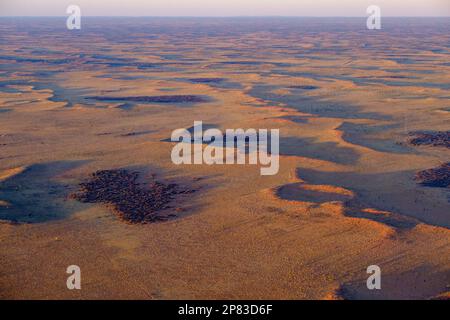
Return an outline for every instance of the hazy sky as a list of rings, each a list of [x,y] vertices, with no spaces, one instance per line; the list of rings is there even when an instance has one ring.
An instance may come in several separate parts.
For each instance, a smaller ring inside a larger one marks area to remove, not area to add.
[[[366,8],[370,5],[375,4],[381,7],[383,16],[450,16],[450,0],[0,0],[0,15],[5,16],[66,16],[65,12],[68,5],[73,4],[80,6],[83,15],[88,16],[230,16],[366,16]]]

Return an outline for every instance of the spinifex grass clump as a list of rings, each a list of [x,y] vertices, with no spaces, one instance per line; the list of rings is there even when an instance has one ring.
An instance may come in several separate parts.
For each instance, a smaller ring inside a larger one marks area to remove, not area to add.
[[[416,180],[420,181],[421,185],[432,187],[442,187],[440,188],[450,187],[450,162],[446,163],[439,167],[422,171],[416,174]]]
[[[410,140],[410,143],[414,145],[427,145],[443,147],[450,148],[450,131],[439,131],[435,132],[418,132],[410,134],[414,136],[416,136]]]
[[[177,215],[171,214],[163,214],[164,209],[168,209],[170,203],[177,194],[192,192],[192,190],[186,191],[179,191],[177,184],[165,184],[152,180],[149,184],[145,184],[138,182],[139,173],[125,170],[104,170],[93,173],[89,181],[80,184],[81,189],[79,193],[74,194],[74,198],[82,202],[89,203],[102,203],[110,205],[122,220],[132,223],[151,223],[161,221],[165,221]]]

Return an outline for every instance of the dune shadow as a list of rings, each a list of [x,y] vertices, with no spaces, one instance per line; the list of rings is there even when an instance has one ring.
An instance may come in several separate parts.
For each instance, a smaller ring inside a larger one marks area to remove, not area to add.
[[[448,272],[436,272],[432,266],[426,264],[407,271],[390,273],[382,273],[381,278],[381,290],[368,290],[366,281],[370,274],[365,277],[344,283],[340,287],[337,293],[339,296],[347,300],[368,300],[413,299],[427,299],[434,298],[447,291],[446,282],[448,279]],[[361,270],[361,274],[366,275],[365,270]],[[383,266],[381,263],[380,266],[383,271]]]
[[[394,130],[399,128],[399,124],[385,125],[374,125],[360,124],[345,122],[336,129],[343,132],[342,137],[344,141],[357,145],[372,149],[373,150],[381,152],[387,152],[401,154],[413,153],[415,151],[406,146],[397,142],[402,138],[399,134],[397,141],[394,139],[386,139],[376,138],[377,133],[382,133],[388,130]]]
[[[0,199],[6,202],[9,205],[0,206],[0,219],[16,223],[40,223],[64,219],[77,211],[77,207],[73,201],[68,201],[67,198],[71,190],[71,186],[54,177],[65,172],[83,165],[87,161],[59,161],[32,165],[16,175],[8,178],[0,183]]]
[[[210,86],[215,88],[226,89],[242,89],[242,84],[237,82],[231,81],[225,78],[211,78],[206,77],[202,78],[180,78],[176,80],[197,84],[206,84]]]
[[[351,148],[339,146],[336,142],[317,142],[310,138],[284,137],[280,137],[280,155],[295,156],[307,157],[341,164],[355,164],[358,160],[360,156],[359,153]]]
[[[303,124],[308,123],[308,117],[304,116],[288,115],[290,116],[282,116],[274,119],[281,119],[294,122],[294,123]]]
[[[365,119],[384,120],[389,118],[388,116],[372,112],[363,112],[357,107],[352,105],[335,102],[321,100],[318,98],[308,96],[302,93],[310,90],[296,90],[290,94],[283,95],[275,93],[274,90],[278,89],[282,89],[282,87],[271,85],[262,85],[260,84],[255,86],[247,93],[256,98],[265,100],[267,102],[273,104],[282,104],[288,107],[302,112],[324,117],[348,119]]]
[[[336,142],[316,142],[311,138],[280,137],[279,146],[279,154],[287,156],[299,156],[323,160],[343,164],[352,164],[356,163],[360,156],[357,152],[350,148],[344,147],[340,147]],[[213,139],[210,143],[199,139],[198,143],[194,138],[195,127],[193,126],[186,129],[191,135],[190,144],[201,143],[207,145],[212,145],[218,147],[226,147],[229,141],[228,136],[223,132],[223,137],[222,141],[216,141]],[[238,139],[242,138],[245,142],[242,152],[246,154],[250,153],[250,141],[249,136],[239,134],[234,135],[234,146],[236,149]],[[197,128],[199,132],[204,132],[209,129],[217,129],[218,127],[213,124],[202,124],[202,127]],[[267,141],[262,142],[262,144],[267,146],[267,150],[272,153],[272,148],[271,133],[268,131]],[[264,140],[256,130],[256,141],[259,143]],[[162,142],[179,142],[177,141],[172,141],[171,138],[161,139]]]
[[[414,181],[415,171],[403,171],[383,173],[366,174],[351,172],[324,172],[316,170],[299,168],[297,172],[297,176],[311,184],[325,184],[342,187],[352,191],[356,194],[355,198],[346,203],[347,207],[346,215],[365,218],[387,224],[394,227],[407,228],[412,227],[420,221],[429,224],[449,228],[450,224],[449,211],[450,213],[449,192],[448,188],[429,188],[422,186]],[[370,214],[361,212],[360,208],[374,208],[393,214],[389,215]]]

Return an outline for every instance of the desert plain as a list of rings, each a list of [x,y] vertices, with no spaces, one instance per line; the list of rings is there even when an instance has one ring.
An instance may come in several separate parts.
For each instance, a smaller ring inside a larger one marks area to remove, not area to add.
[[[267,18],[84,18],[81,30],[67,30],[63,18],[1,18],[0,29],[0,299],[428,299],[450,297],[450,199],[448,166],[440,171],[440,182],[426,185],[418,180],[418,173],[445,165],[450,159],[448,143],[450,126],[450,22],[449,18],[385,19],[382,30],[366,30],[365,19]],[[175,165],[171,159],[171,133],[178,128],[191,128],[196,120],[209,128],[280,129],[280,166],[277,175],[262,176],[258,165]],[[103,170],[125,170],[136,173],[143,185],[153,180],[188,191],[175,195],[162,210],[165,219],[129,221],[106,203],[82,201],[75,195],[92,174]],[[81,268],[82,290],[67,290],[67,266],[76,265]],[[366,268],[377,264],[382,270],[381,290],[368,290]],[[411,143],[412,138],[423,132],[442,134],[444,143]]]

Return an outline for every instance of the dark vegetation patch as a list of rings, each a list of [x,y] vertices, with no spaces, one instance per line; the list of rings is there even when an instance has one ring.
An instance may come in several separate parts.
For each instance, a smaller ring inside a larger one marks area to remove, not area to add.
[[[52,59],[47,59],[46,57],[40,58],[31,58],[19,56],[0,56],[0,60],[14,61],[20,63],[42,63],[55,65],[66,64],[73,62],[77,60],[76,58],[72,58]]]
[[[201,127],[197,127],[193,126],[185,129],[191,134],[191,143],[196,143],[196,141],[194,139],[195,130],[197,129],[198,131],[202,133],[202,137],[203,137],[204,131],[211,129],[215,129],[219,128],[215,125],[213,124],[207,124],[203,123]],[[170,138],[160,140],[163,142],[177,142],[181,141],[181,139],[177,141],[172,141],[172,139]]]
[[[123,220],[131,224],[142,223],[153,223],[162,221],[166,221],[177,216],[172,212],[167,212],[167,209],[171,208],[170,204],[180,195],[193,193],[195,190],[190,189],[186,190],[182,190],[177,184],[166,184],[152,179],[147,185],[138,181],[139,176],[139,172],[132,172],[122,169],[117,170],[105,170],[94,172],[88,181],[80,184],[80,191],[72,195],[73,198],[84,203],[102,203],[111,206],[116,214]]]
[[[416,77],[407,76],[401,75],[387,75],[383,76],[363,76],[357,77],[355,78],[362,79],[369,79],[367,80],[374,79],[416,79]]]
[[[431,187],[446,188],[450,188],[450,162],[444,164],[439,167],[425,170],[417,173],[415,178],[421,185]]]
[[[165,66],[165,64],[159,63],[152,63],[132,62],[124,62],[118,61],[120,62],[116,62],[106,61],[108,62],[100,61],[101,62],[95,61],[89,61],[88,64],[106,65],[106,66],[114,68],[115,67],[134,67],[141,70],[144,69],[150,69],[159,68]]]
[[[411,135],[416,136],[410,140],[410,143],[414,145],[428,145],[438,147],[443,147],[450,148],[450,131],[438,131],[434,132],[421,132],[411,133]]]
[[[213,87],[221,88],[226,89],[241,89],[242,87],[241,83],[235,82],[231,82],[224,78],[212,77],[203,77],[199,78],[179,78],[179,80],[184,81],[189,81],[190,83],[201,84],[207,84]]]
[[[188,80],[195,83],[219,83],[224,81],[224,79],[222,78],[192,78]]]
[[[292,86],[287,87],[291,89],[310,90],[315,90],[319,88],[318,86],[308,85],[294,85]]]
[[[413,79],[413,77],[406,76],[400,75],[392,75],[388,76],[382,76],[382,78],[398,79]]]
[[[242,65],[255,66],[259,65],[264,64],[264,62],[256,61],[225,61],[220,63],[227,65]]]
[[[144,135],[149,134],[155,131],[149,130],[145,131],[135,131],[126,133],[119,135],[122,137],[130,137]]]
[[[97,96],[88,97],[88,99],[91,99],[99,101],[127,101],[149,103],[201,103],[209,101],[205,97],[196,95],[166,95],[162,96],[137,96],[119,97]]]

